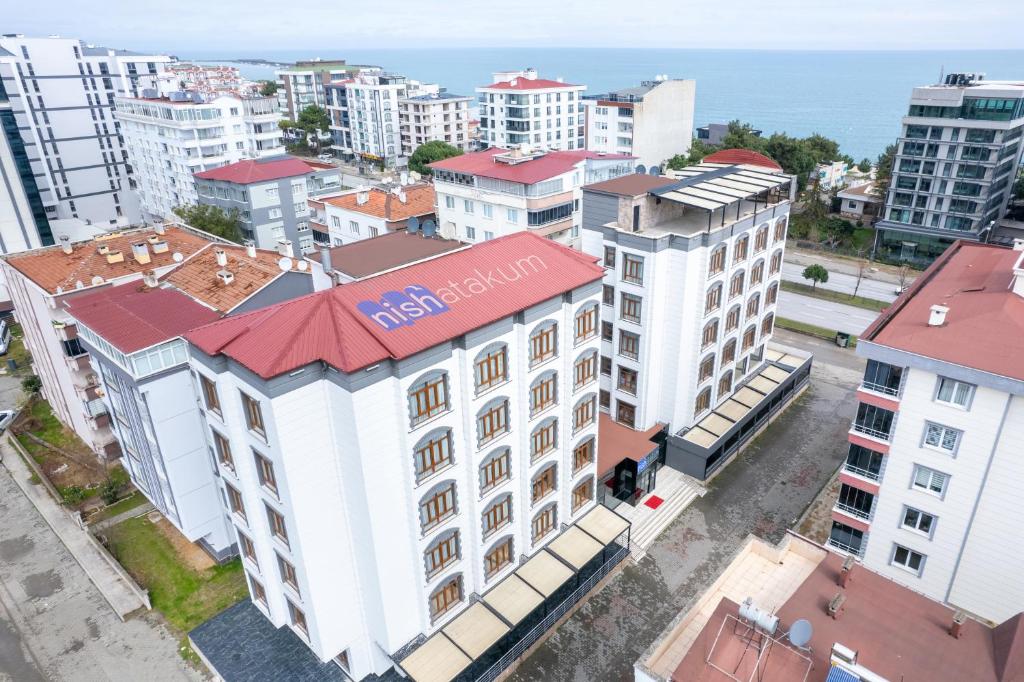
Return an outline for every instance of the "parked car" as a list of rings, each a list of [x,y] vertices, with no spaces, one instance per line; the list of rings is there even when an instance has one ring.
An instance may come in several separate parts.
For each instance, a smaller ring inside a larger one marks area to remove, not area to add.
[[[7,353],[11,339],[11,331],[7,319],[0,319],[0,355],[3,355]]]
[[[11,423],[16,415],[16,413],[12,410],[4,410],[0,412],[0,435],[4,432]]]
[[[322,153],[318,155],[318,159],[322,161],[332,161],[334,158],[332,154],[328,153]]]

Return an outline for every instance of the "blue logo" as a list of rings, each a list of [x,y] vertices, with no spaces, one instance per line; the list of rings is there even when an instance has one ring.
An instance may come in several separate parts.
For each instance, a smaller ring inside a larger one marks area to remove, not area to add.
[[[357,309],[386,331],[390,331],[406,326],[412,326],[417,319],[441,314],[451,309],[435,293],[421,285],[409,285],[402,292],[392,291],[384,293],[379,302],[371,301],[363,301],[357,304]]]

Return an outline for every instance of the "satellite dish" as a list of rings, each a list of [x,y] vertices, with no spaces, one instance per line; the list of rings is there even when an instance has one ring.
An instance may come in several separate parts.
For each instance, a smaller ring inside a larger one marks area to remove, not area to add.
[[[638,164],[635,168],[635,173],[638,174],[645,174],[647,171],[646,166],[642,164]]]
[[[661,176],[661,171],[660,166],[654,165],[650,167],[648,173],[652,176]]]
[[[279,269],[285,272],[292,270],[292,259],[288,257],[284,256],[278,260],[278,265]]]
[[[98,275],[97,275],[93,277],[91,281],[92,285],[99,285],[103,283],[104,282],[104,278]]]
[[[788,638],[793,645],[799,648],[805,648],[810,641],[813,635],[813,625],[806,619],[799,619],[792,624],[788,634]]]
[[[304,260],[302,260],[297,263],[297,267],[299,271],[305,272],[308,268],[308,263]]]
[[[416,233],[419,229],[420,226],[419,219],[414,216],[408,219],[407,226],[407,231],[411,234]]]
[[[422,228],[422,232],[424,237],[432,237],[436,232],[436,225],[433,220],[428,219],[423,223]]]
[[[449,239],[454,239],[456,235],[454,223],[448,221],[440,230],[440,234],[442,238]]]
[[[172,258],[174,262],[179,263],[183,261],[184,260],[184,256],[179,252],[175,252],[172,256]]]

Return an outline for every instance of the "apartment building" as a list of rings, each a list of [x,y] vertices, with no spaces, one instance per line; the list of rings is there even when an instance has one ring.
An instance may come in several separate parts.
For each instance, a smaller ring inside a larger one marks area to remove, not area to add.
[[[105,234],[88,241],[74,243],[65,235],[57,235],[61,245],[40,248],[4,257],[0,264],[16,311],[14,316],[22,326],[25,344],[32,356],[33,371],[42,380],[42,392],[58,419],[72,430],[101,457],[114,458],[121,454],[102,396],[100,378],[90,364],[88,354],[79,337],[77,326],[64,307],[66,301],[110,285],[141,280],[147,270],[162,275],[210,243],[209,235],[181,227],[167,227],[159,224],[153,228]]]
[[[963,241],[954,242],[861,337],[856,353],[868,360],[863,382],[857,391],[858,411],[849,433],[849,455],[840,475],[841,488],[834,510],[829,546],[860,557],[865,566],[898,583],[988,621],[1001,622],[1024,609],[1024,586],[1019,579],[1024,553],[1011,539],[1021,516],[1017,484],[1024,474],[1020,454],[1024,449],[1017,424],[1024,423],[1021,325],[1024,320],[1024,241],[1018,241],[1014,250]]]
[[[625,500],[635,486],[651,491],[653,478],[662,463],[702,480],[716,472],[752,433],[756,422],[762,422],[805,379],[808,360],[769,349],[774,327],[788,217],[795,189],[793,177],[760,167],[706,163],[684,169],[678,178],[633,174],[584,187],[582,251],[600,259],[605,269],[602,298],[601,407],[617,423],[643,433],[659,425],[668,426],[668,447],[642,471],[618,472],[611,493]]]
[[[628,524],[623,523],[607,542],[590,540],[575,526],[559,536],[559,527],[582,518],[593,508],[596,440],[599,282],[603,271],[586,256],[531,234],[516,234],[262,310],[218,321],[188,334],[193,367],[204,387],[210,437],[225,440],[234,456],[230,465],[221,461],[220,474],[248,580],[253,606],[277,627],[286,625],[324,662],[336,661],[354,680],[386,672],[398,661],[407,672],[416,664],[451,678],[511,631],[509,625],[473,599],[513,574],[540,576],[545,597],[575,574],[552,555],[562,543],[580,541],[570,560],[588,566]],[[474,643],[462,654],[442,635],[433,640],[422,637],[446,629],[468,613],[487,626],[458,630]],[[526,610],[511,618],[517,623],[540,604],[529,590],[516,599]],[[421,645],[444,648],[440,658],[412,651]],[[221,627],[215,637],[231,636]]]
[[[308,198],[341,191],[341,171],[334,165],[314,162],[289,156],[261,159],[247,159],[195,174],[194,179],[198,204],[217,206],[227,212],[238,211],[240,231],[246,240],[251,240],[258,248],[276,249],[281,240],[287,240],[298,247],[300,253],[308,252],[314,248],[314,237]]]
[[[407,158],[421,145],[431,141],[442,141],[464,151],[470,151],[469,107],[474,98],[443,91],[405,96],[399,103],[402,155]]]
[[[238,68],[233,66],[176,62],[167,65],[159,83],[159,92],[170,92],[182,90],[189,92],[199,92],[209,97],[219,94],[235,94],[245,97],[255,97],[260,95],[261,83],[243,78]]]
[[[321,246],[339,246],[405,229],[414,218],[417,225],[435,220],[435,194],[434,185],[427,183],[361,188],[338,195],[309,200],[310,218],[314,242]]]
[[[345,60],[329,60],[314,59],[297,61],[293,66],[275,72],[278,86],[277,96],[279,112],[281,116],[290,120],[296,120],[300,112],[308,106],[314,105],[324,108],[328,106],[327,86],[333,81],[344,80],[363,70],[380,70],[377,66],[354,65],[347,64]]]
[[[141,216],[138,201],[130,187],[132,171],[121,137],[120,124],[114,113],[114,99],[119,96],[138,96],[142,89],[154,87],[170,57],[141,54],[90,45],[79,40],[54,37],[30,38],[12,33],[0,36],[0,79],[9,102],[47,220],[77,218],[101,225],[127,225],[139,222]],[[43,245],[54,242],[43,230]]]
[[[53,242],[51,226],[32,167],[27,148],[19,130],[16,117],[5,90],[4,82],[0,78],[0,176],[7,191],[0,195],[0,253],[11,253],[39,247]]]
[[[583,97],[586,86],[539,78],[536,69],[527,69],[522,71],[500,72],[493,75],[494,83],[476,88],[480,117],[479,129],[481,141],[488,146],[505,148],[522,147],[552,150],[585,150],[585,113]]]
[[[673,79],[660,75],[651,80],[644,81],[637,87],[632,87],[597,95],[588,95],[584,100],[586,128],[586,148],[590,151],[631,155],[637,157],[637,162],[646,167],[661,165],[676,154],[688,154],[692,142],[694,122],[695,80]]]
[[[1021,139],[1024,132],[1024,84],[1014,81],[986,81],[978,74],[949,74],[942,84],[913,88],[907,117],[903,117],[889,188],[881,218],[876,225],[876,252],[890,259],[928,264],[957,239],[986,240],[997,222],[1005,216],[1022,153]]]
[[[116,111],[128,156],[134,170],[133,185],[139,197],[143,211],[150,219],[173,218],[172,208],[199,202],[193,174],[249,158],[266,158],[284,154],[275,101],[268,97],[244,98],[233,95],[219,95],[209,99],[200,93],[175,92],[160,97],[155,90],[146,90],[141,97],[115,97]]]
[[[568,245],[575,245],[579,237],[581,189],[584,185],[632,173],[635,161],[631,156],[588,152],[584,150],[544,152],[513,149],[492,148],[485,151],[469,153],[430,164],[433,174],[436,197],[438,225],[442,236],[472,242],[483,241],[521,231],[528,231]]]
[[[322,247],[319,252],[306,257],[311,265],[314,278],[323,282],[317,289],[364,279],[436,257],[469,246],[456,240],[448,240],[435,235],[425,235],[421,230],[413,231],[402,230],[382,234],[376,237],[351,242],[340,246]]]

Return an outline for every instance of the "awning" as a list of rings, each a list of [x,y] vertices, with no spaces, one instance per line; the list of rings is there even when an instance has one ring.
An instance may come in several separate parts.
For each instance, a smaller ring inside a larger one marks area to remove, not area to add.
[[[542,550],[535,555],[514,572],[517,575],[545,597],[548,597],[573,576],[573,571],[549,553]]]
[[[590,535],[606,545],[610,544],[624,532],[630,525],[628,521],[603,505],[597,505],[581,519],[575,523]]]
[[[804,358],[790,354],[787,354],[777,360],[778,363],[795,369],[803,364]]]
[[[783,352],[771,348],[765,349],[765,358],[769,361],[773,362],[777,361],[784,356]]]
[[[734,165],[700,164],[673,172],[673,176],[678,178],[678,182],[651,190],[651,193],[663,199],[709,211],[721,209],[747,199],[754,199],[767,191],[789,184],[792,180],[788,175],[750,170]]]
[[[750,388],[745,386],[735,393],[731,399],[739,402],[749,408],[752,408],[756,406],[764,396]]]
[[[776,366],[767,366],[761,373],[761,375],[777,383],[780,383],[786,379],[792,373]]]
[[[543,603],[544,597],[513,573],[502,581],[490,591],[483,596],[483,600],[503,618],[514,626],[520,622],[539,605]]]
[[[776,387],[778,382],[774,382],[761,375],[759,375],[748,382],[747,386],[766,395],[772,392]]]
[[[449,682],[471,664],[472,660],[468,657],[442,633],[437,633],[431,637],[411,654],[401,661],[401,666],[415,682]]]
[[[505,634],[509,632],[509,627],[503,622],[482,603],[478,602],[473,604],[443,628],[442,632],[450,638],[461,650],[475,659],[479,657]]]
[[[698,422],[700,427],[718,436],[725,434],[734,424],[734,422],[716,413],[717,410]]]
[[[718,439],[718,436],[701,428],[698,424],[687,432],[682,438],[706,449],[711,447]]]
[[[581,569],[604,549],[603,545],[576,526],[572,526],[547,545],[547,549],[556,554],[577,569]]]
[[[716,408],[715,411],[723,415],[734,422],[738,422],[749,412],[751,408],[731,398]]]

